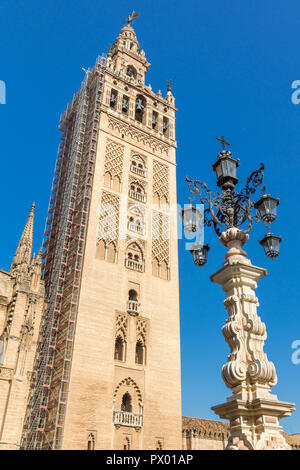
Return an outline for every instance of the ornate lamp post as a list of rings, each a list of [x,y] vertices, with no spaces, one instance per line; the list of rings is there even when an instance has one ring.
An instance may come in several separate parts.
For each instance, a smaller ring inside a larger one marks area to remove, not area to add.
[[[279,200],[265,193],[265,189],[262,185],[264,177],[264,164],[250,175],[244,188],[239,193],[234,189],[238,181],[236,174],[239,160],[234,160],[230,151],[225,150],[225,145],[231,145],[221,138],[223,149],[218,155],[218,161],[212,165],[217,177],[217,184],[221,190],[218,194],[211,192],[205,183],[185,177],[194,200],[196,196],[199,202],[204,205],[204,224],[213,227],[221,243],[228,249],[223,267],[209,278],[214,282],[221,285],[226,295],[224,304],[228,312],[228,318],[222,332],[231,350],[227,362],[222,369],[222,377],[227,387],[231,389],[232,394],[225,403],[211,407],[219,417],[230,421],[230,436],[227,449],[261,450],[272,449],[290,449],[282,433],[279,419],[291,415],[295,408],[293,403],[279,401],[276,395],[271,394],[270,388],[278,382],[274,364],[269,361],[263,350],[264,342],[267,337],[265,325],[257,314],[258,300],[255,295],[256,283],[268,273],[265,269],[252,265],[242,247],[247,241],[254,222],[263,221],[267,228],[267,234],[259,243],[263,246],[266,255],[272,259],[278,256],[281,238],[270,233],[270,224],[276,219]],[[190,206],[181,214],[185,228],[196,232],[200,218],[190,201]],[[191,250],[196,265],[203,266],[207,258],[208,246],[197,242]],[[256,203],[251,200],[256,191],[262,192],[260,198]],[[219,227],[224,227],[225,231],[221,231]]]

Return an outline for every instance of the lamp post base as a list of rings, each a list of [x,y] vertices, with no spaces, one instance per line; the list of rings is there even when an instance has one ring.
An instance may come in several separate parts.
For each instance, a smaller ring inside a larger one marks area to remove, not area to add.
[[[279,419],[291,415],[295,408],[293,404],[277,400],[277,397],[266,399],[258,398],[251,401],[247,401],[236,398],[233,396],[228,399],[226,403],[212,407],[212,410],[222,419],[228,419],[230,423],[230,435],[226,450],[290,450],[290,446],[287,443],[281,427],[279,424]]]
[[[229,249],[225,257],[226,261],[221,269],[211,276],[212,281],[222,286],[223,290],[226,294],[224,304],[228,312],[228,318],[222,329],[223,335],[231,350],[227,362],[222,368],[222,376],[226,385],[233,393],[224,404],[213,406],[213,411],[221,418],[230,420],[230,436],[227,449],[256,450],[279,450],[290,449],[279,424],[279,419],[291,415],[295,408],[294,404],[280,401],[270,392],[270,388],[278,382],[275,367],[263,350],[264,344],[267,337],[265,324],[261,320],[257,313],[258,301],[255,292],[257,281],[266,276],[267,270],[253,265],[241,248],[249,236],[239,229],[231,228],[227,232],[223,232],[220,238],[221,243]]]

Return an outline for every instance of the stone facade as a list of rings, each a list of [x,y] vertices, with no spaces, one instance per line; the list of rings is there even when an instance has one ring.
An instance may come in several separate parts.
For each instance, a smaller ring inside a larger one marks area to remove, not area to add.
[[[41,251],[36,257],[32,252],[32,244],[34,209],[33,204],[9,272],[0,271],[0,378],[0,420],[1,424],[0,449],[12,450],[20,448],[22,431],[29,389],[32,378],[34,360],[41,317],[44,305],[44,283],[41,279]]]

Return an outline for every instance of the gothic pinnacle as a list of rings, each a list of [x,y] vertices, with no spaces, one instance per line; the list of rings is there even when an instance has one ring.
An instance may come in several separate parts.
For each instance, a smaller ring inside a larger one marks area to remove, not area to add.
[[[17,248],[10,270],[11,272],[15,268],[20,265],[25,264],[29,265],[32,251],[33,235],[34,214],[35,210],[35,204],[33,201],[29,214],[28,218],[21,237],[18,244]]]

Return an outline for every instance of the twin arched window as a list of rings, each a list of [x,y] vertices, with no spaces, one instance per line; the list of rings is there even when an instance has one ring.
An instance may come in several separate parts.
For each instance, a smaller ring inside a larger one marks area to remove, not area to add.
[[[153,203],[159,208],[163,210],[167,211],[169,207],[169,203],[167,197],[164,195],[160,196],[157,192],[153,195]]]
[[[165,280],[169,280],[169,268],[168,264],[164,261],[163,261],[160,263],[157,258],[155,258],[152,263],[152,274],[153,276],[161,278]]]
[[[147,176],[145,162],[143,158],[139,155],[134,155],[132,158],[130,169],[133,173],[137,174],[140,176],[145,177]]]
[[[133,205],[129,207],[128,224],[128,230],[132,232],[134,232],[140,235],[144,235],[145,233],[145,211],[143,207],[141,206]]]
[[[117,261],[117,253],[116,246],[114,242],[110,242],[108,245],[104,240],[100,240],[97,246],[96,254],[96,258],[98,259],[107,261],[112,263],[116,263]]]
[[[111,176],[113,175],[108,171],[107,171],[104,176],[104,186],[114,190],[114,191],[119,192],[121,191],[121,181],[118,175]]]
[[[144,188],[141,183],[140,183],[137,181],[130,183],[129,192],[129,197],[138,201],[141,202],[145,203],[147,198],[146,197],[146,193]]]
[[[136,243],[131,243],[127,248],[125,260],[125,266],[130,269],[140,272],[144,272],[144,263],[142,250],[140,248]]]

